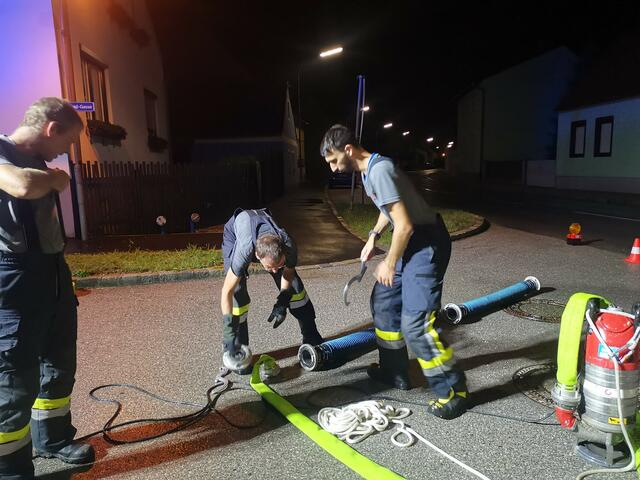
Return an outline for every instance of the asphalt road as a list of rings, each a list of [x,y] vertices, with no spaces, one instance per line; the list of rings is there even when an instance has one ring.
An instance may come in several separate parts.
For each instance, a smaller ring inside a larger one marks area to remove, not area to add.
[[[378,357],[375,351],[332,372],[306,373],[297,364],[296,353],[300,335],[292,317],[275,331],[265,320],[277,295],[270,276],[256,274],[248,280],[251,295],[250,328],[252,351],[274,355],[283,368],[282,380],[273,387],[313,419],[318,408],[382,395],[394,397],[393,406],[409,406],[413,412],[406,422],[428,440],[492,479],[569,480],[591,466],[572,453],[574,435],[553,425],[525,423],[548,415],[552,410],[524,396],[513,384],[512,375],[522,368],[554,361],[559,325],[520,319],[500,311],[474,324],[457,327],[448,333],[460,365],[466,370],[476,405],[472,411],[451,422],[433,418],[418,404],[430,398],[416,362],[412,362],[413,389],[407,392],[392,391],[367,379],[365,368]],[[221,280],[212,279],[182,283],[98,289],[81,298],[77,381],[72,401],[75,423],[81,436],[99,430],[114,410],[114,406],[88,399],[89,390],[104,383],[132,383],[171,399],[202,403],[221,360],[221,335],[218,308]],[[98,462],[88,471],[74,470],[55,460],[37,460],[36,469],[42,479],[112,479],[237,479],[241,478],[304,479],[350,479],[359,477],[323,451],[263,403],[252,391],[238,390],[224,395],[217,406],[228,421],[250,428],[235,428],[215,413],[184,431],[157,440],[131,445],[110,445],[98,437],[91,438],[98,452]],[[486,233],[455,242],[445,285],[444,302],[461,302],[486,294],[535,274],[547,289],[540,297],[565,302],[572,293],[583,291],[600,294],[627,309],[640,298],[640,265],[625,264],[626,247],[602,248],[609,240],[578,247],[565,245],[564,235],[542,217],[535,220],[550,230],[529,229],[530,222],[510,227],[497,213]],[[302,276],[317,310],[320,330],[326,337],[370,324],[368,298],[373,282],[371,275],[351,292],[352,306],[340,304],[342,285],[358,270],[356,264],[304,271]],[[421,444],[402,450],[391,444],[389,431],[372,436],[355,448],[366,456],[409,479],[474,479],[463,469]],[[124,403],[120,420],[175,415],[192,411],[195,407],[174,407],[126,389],[113,389],[108,395]],[[119,438],[130,439],[162,431],[158,425],[133,425],[113,434]],[[551,375],[539,374],[535,381],[544,387],[552,385]],[[632,479],[634,474],[591,477]],[[248,377],[232,377],[245,389]],[[560,226],[566,220],[553,217]],[[586,233],[596,227],[585,225]],[[541,422],[553,423],[553,416]],[[513,417],[506,419],[485,414]]]

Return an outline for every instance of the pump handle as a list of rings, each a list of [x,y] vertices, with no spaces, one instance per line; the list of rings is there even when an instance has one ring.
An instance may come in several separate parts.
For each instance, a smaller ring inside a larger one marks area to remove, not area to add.
[[[637,328],[640,326],[640,302],[636,302],[632,307],[631,312],[634,317],[634,327]]]
[[[600,299],[596,298],[592,298],[588,300],[587,305],[587,310],[591,319],[595,322],[596,319],[599,313],[601,308]]]

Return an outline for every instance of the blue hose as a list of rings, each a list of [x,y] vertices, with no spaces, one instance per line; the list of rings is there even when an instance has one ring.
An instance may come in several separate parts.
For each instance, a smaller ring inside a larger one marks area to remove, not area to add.
[[[376,347],[376,337],[374,329],[372,328],[350,334],[328,341],[316,346],[304,344],[299,348],[298,357],[301,365],[306,371],[326,370],[336,368],[375,349]]]
[[[458,305],[451,303],[444,306],[444,311],[448,320],[455,324],[460,323],[464,317],[481,317],[486,314],[516,303],[522,300],[531,292],[540,290],[541,286],[539,280],[535,277],[529,276],[523,281],[517,283],[493,293]]]

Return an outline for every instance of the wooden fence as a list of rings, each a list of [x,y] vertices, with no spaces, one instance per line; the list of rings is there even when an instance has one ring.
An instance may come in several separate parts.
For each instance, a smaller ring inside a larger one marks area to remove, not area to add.
[[[160,214],[167,219],[167,232],[188,232],[189,218],[192,212],[200,213],[202,225],[223,223],[237,207],[256,207],[260,202],[259,174],[255,160],[241,161],[223,161],[211,163],[177,164],[129,163],[102,162],[82,165],[82,179],[87,232],[90,237],[109,235],[159,233],[159,228],[155,222]]]

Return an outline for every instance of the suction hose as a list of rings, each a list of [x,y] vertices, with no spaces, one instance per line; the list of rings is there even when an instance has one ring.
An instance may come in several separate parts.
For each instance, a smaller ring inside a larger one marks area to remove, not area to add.
[[[375,349],[376,347],[376,337],[374,328],[353,333],[328,341],[316,346],[308,344],[303,344],[299,349],[298,356],[301,367],[308,371],[326,370],[336,368]]]
[[[500,290],[482,297],[460,304],[448,303],[443,309],[447,319],[454,324],[459,324],[465,317],[472,316],[482,316],[495,310],[516,303],[525,298],[531,291],[539,291],[541,287],[539,280],[535,277],[529,276],[522,281]]]

